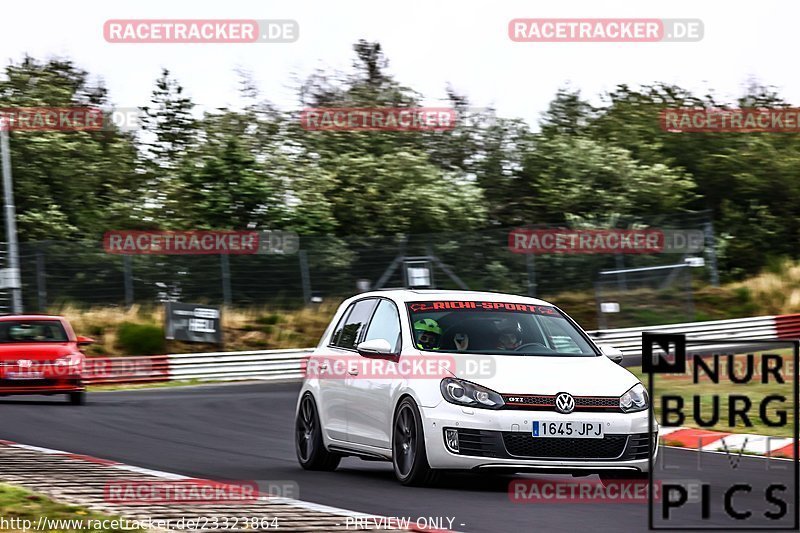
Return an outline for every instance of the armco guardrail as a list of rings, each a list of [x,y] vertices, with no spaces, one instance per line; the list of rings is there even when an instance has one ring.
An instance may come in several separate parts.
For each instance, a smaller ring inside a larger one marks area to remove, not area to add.
[[[589,334],[597,344],[606,344],[620,348],[625,356],[641,356],[641,336],[642,332],[667,333],[683,333],[693,340],[716,339],[779,339],[800,338],[800,314],[795,315],[767,316],[748,318],[676,324],[657,326],[589,331]]]
[[[152,382],[174,380],[234,380],[247,379],[270,380],[284,380],[303,379],[307,358],[314,348],[297,349],[179,354],[145,357],[103,358],[88,358],[85,369],[85,380],[91,384],[139,382]],[[714,339],[800,339],[800,314],[699,322],[646,327],[588,331],[597,344],[607,344],[620,348],[630,362],[641,355],[641,332],[683,333],[693,340]]]
[[[84,380],[90,384],[143,383],[164,381],[197,379],[202,380],[224,380],[253,379],[266,380],[301,379],[304,375],[306,359],[313,349],[301,349],[177,354],[154,356],[107,358],[87,358],[84,368]]]
[[[160,356],[123,357],[103,358],[87,358],[84,365],[84,381],[90,384],[103,384],[149,382],[169,381],[171,372],[168,356]]]
[[[168,356],[172,380],[197,379],[208,380],[253,379],[267,380],[278,379],[301,379],[304,374],[306,360],[313,349],[293,349],[286,350],[223,352],[192,354],[177,354]]]

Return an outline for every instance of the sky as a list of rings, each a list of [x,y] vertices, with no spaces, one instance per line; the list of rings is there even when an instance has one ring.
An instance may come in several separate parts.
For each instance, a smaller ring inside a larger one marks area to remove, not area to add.
[[[430,106],[443,102],[448,84],[479,106],[492,106],[504,117],[521,117],[534,125],[560,87],[578,89],[595,105],[602,94],[623,83],[633,86],[658,82],[674,83],[702,95],[711,92],[723,100],[734,100],[752,80],[775,87],[792,105],[800,106],[800,78],[796,65],[799,2],[767,0],[757,1],[671,0],[667,2],[562,0],[558,1],[348,0],[325,1],[279,0],[206,2],[181,0],[59,1],[28,0],[4,5],[0,49],[3,62],[19,61],[25,54],[41,59],[55,56],[74,60],[78,65],[104,81],[114,105],[127,108],[146,104],[162,66],[170,69],[200,109],[241,106],[238,70],[249,71],[264,97],[284,109],[299,109],[297,90],[300,81],[319,68],[328,72],[349,71],[353,60],[352,46],[359,38],[380,42],[389,61],[389,71],[399,82],[422,93]],[[506,28],[513,18],[616,18],[694,18],[703,20],[704,36],[701,42],[627,43],[512,43]],[[300,37],[295,43],[177,44],[107,43],[103,36],[103,23],[109,19],[166,19],[293,19],[299,23]]]

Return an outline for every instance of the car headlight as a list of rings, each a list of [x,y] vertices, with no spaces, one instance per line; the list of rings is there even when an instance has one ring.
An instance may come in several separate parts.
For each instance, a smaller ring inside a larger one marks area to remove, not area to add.
[[[649,400],[647,392],[644,386],[640,383],[638,383],[620,397],[620,409],[624,412],[635,412],[644,410],[649,407]]]
[[[499,409],[505,404],[501,395],[490,389],[466,381],[453,378],[445,378],[440,385],[441,392],[445,400],[453,404],[465,406],[492,409]]]
[[[58,359],[55,362],[56,366],[71,366],[79,364],[79,359],[73,357],[68,355]]]

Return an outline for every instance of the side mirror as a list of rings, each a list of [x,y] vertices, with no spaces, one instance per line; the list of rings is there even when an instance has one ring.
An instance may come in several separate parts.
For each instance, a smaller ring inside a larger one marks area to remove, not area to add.
[[[356,347],[359,354],[363,356],[393,356],[391,343],[384,339],[373,339],[361,343]]]
[[[618,348],[612,346],[606,345],[599,345],[600,349],[603,355],[604,355],[617,364],[621,364],[623,360],[624,356],[622,351]]]
[[[86,346],[92,344],[96,342],[94,339],[88,337],[82,336],[77,336],[76,341],[78,346]]]

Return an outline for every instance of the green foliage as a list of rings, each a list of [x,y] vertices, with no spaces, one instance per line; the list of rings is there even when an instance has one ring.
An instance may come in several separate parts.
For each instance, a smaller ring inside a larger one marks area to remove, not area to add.
[[[772,88],[753,84],[732,105],[661,82],[636,89],[623,84],[608,92],[599,108],[591,106],[578,90],[562,89],[554,96],[537,129],[518,119],[498,117],[492,109],[473,110],[467,97],[446,88],[448,103],[460,116],[453,130],[441,132],[312,132],[301,129],[296,111],[282,112],[260,96],[252,80],[244,74],[242,96],[247,103],[240,109],[220,109],[198,116],[182,84],[165,68],[155,83],[151,100],[141,108],[143,131],[132,136],[112,126],[96,132],[11,132],[11,152],[21,240],[99,238],[109,229],[292,229],[304,235],[327,235],[324,265],[310,264],[334,284],[338,273],[354,264],[354,254],[342,243],[370,237],[459,232],[534,223],[587,224],[622,218],[628,221],[651,220],[653,216],[704,210],[712,212],[719,245],[719,264],[726,279],[738,278],[758,270],[777,257],[798,258],[800,231],[800,140],[791,134],[678,134],[663,130],[658,114],[667,107],[788,106]],[[426,102],[422,95],[393,78],[379,43],[355,42],[353,70],[343,74],[316,73],[301,82],[298,96],[301,107],[421,106]],[[68,60],[24,58],[7,66],[0,82],[0,107],[92,105],[110,107],[106,87]],[[506,284],[508,265],[496,257],[486,257],[486,272],[468,274]]]
[[[18,229],[21,241],[81,237],[99,239],[108,227],[129,224],[135,219],[133,207],[138,196],[141,179],[136,170],[136,147],[131,137],[110,126],[100,131],[13,131],[10,137],[11,161],[18,215]],[[35,106],[94,106],[105,107],[109,105],[105,88],[99,84],[93,84],[88,73],[76,67],[71,61],[52,59],[43,63],[26,56],[20,63],[7,65],[4,79],[0,77],[0,108]]]
[[[165,349],[165,341],[163,328],[155,325],[126,322],[119,325],[117,333],[119,346],[126,353],[132,355],[156,355],[163,354]]]
[[[274,325],[280,323],[282,319],[281,315],[277,313],[272,313],[267,315],[261,316],[256,318],[256,323],[264,325]]]

